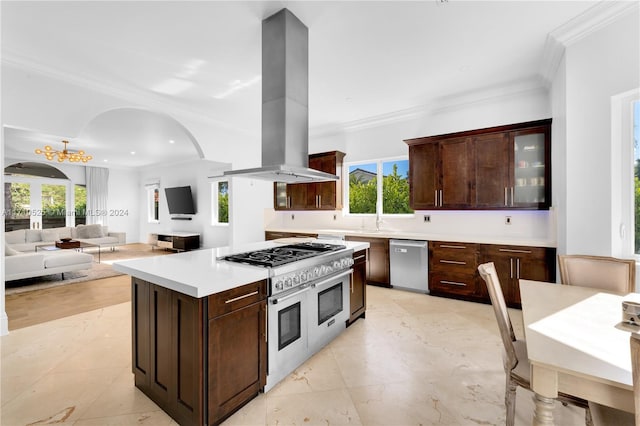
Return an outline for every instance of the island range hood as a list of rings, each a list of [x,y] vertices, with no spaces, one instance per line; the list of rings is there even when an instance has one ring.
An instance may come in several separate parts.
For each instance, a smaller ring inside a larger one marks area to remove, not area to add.
[[[228,171],[224,172],[224,176],[239,176],[276,182],[297,183],[331,181],[338,180],[338,176],[309,168],[308,163],[308,29],[300,20],[287,9],[283,9],[262,21],[262,167]]]

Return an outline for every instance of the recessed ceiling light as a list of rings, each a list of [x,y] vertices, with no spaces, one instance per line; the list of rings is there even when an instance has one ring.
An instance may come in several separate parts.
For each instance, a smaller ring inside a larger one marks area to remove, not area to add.
[[[174,144],[175,142],[175,140],[171,139],[173,140],[169,140],[170,145],[171,144]]]
[[[135,155],[137,153],[135,151],[131,151],[130,153],[131,155]]]
[[[105,159],[102,161],[107,162],[108,162],[108,159]]]

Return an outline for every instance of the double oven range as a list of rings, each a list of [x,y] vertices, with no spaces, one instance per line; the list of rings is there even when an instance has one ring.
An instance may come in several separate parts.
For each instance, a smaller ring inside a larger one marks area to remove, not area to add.
[[[349,293],[353,263],[351,250],[347,250],[344,245],[307,242],[224,256],[223,260],[270,268],[268,308],[268,373],[265,391],[270,389],[343,331],[349,316]]]

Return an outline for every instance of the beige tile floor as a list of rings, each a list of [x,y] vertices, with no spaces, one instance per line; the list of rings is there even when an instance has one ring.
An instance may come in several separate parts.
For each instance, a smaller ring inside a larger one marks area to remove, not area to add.
[[[224,425],[497,425],[504,424],[504,375],[502,367],[500,342],[491,306],[368,286],[368,309],[366,319],[357,322],[268,393],[260,395],[227,420]],[[134,387],[130,364],[130,303],[125,303],[17,330],[1,338],[1,406],[0,423],[4,426],[64,423],[78,425],[171,425],[176,423]],[[530,392],[518,388],[516,424],[530,425],[533,406]],[[555,414],[558,425],[584,425],[584,410],[556,405]],[[516,335],[522,336],[521,311],[511,310]]]

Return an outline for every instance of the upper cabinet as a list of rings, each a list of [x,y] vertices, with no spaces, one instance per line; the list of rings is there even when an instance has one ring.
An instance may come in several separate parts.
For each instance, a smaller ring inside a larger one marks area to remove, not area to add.
[[[277,210],[338,210],[342,208],[342,179],[334,182],[327,182],[292,184],[281,183],[281,182],[274,183],[274,208]],[[337,175],[341,178],[344,153],[337,151],[309,155],[309,167],[313,169]]]
[[[550,162],[550,133],[551,119],[443,135],[404,140],[409,146],[409,164],[410,204],[414,210],[514,209],[548,209],[551,201]]]

